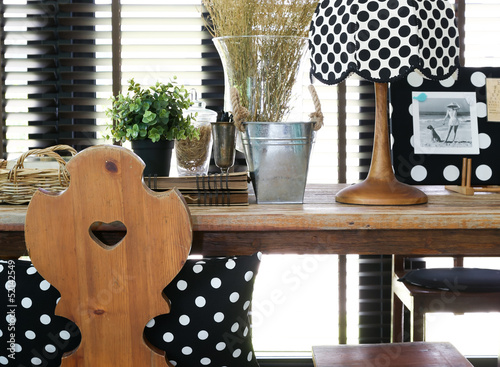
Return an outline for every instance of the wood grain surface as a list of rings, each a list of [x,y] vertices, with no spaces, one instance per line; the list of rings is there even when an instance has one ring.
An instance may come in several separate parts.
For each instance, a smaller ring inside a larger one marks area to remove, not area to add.
[[[61,299],[56,308],[56,313],[75,322],[80,329],[82,336],[82,342],[75,352],[63,359],[62,367],[155,366],[167,366],[164,355],[152,351],[146,344],[143,338],[144,327],[153,317],[170,312],[170,305],[161,293],[182,267],[189,253],[192,240],[192,230],[189,211],[183,199],[176,190],[159,194],[151,191],[142,182],[143,163],[126,149],[112,146],[98,146],[83,151],[70,161],[68,168],[71,175],[70,187],[60,195],[53,195],[37,192],[30,203],[26,217],[26,242],[32,262],[42,276],[61,292]],[[104,243],[92,232],[92,223],[103,223],[120,222],[127,231],[114,243]]]
[[[414,343],[372,344],[356,345],[322,346],[313,346],[313,359],[315,367],[366,367],[375,366],[398,367],[473,367],[466,358],[460,354],[452,344],[443,342],[416,342]]]
[[[194,239],[192,252],[210,255],[247,254],[257,251],[268,253],[413,254],[462,254],[477,255],[481,254],[500,255],[500,193],[478,193],[473,196],[467,196],[445,190],[444,186],[418,186],[428,197],[428,203],[414,206],[366,206],[335,203],[335,194],[346,185],[308,185],[303,205],[256,205],[254,198],[248,207],[190,207],[193,223]],[[26,252],[22,241],[26,206],[2,205],[0,209],[0,256],[7,257]],[[101,230],[113,230],[102,226]]]

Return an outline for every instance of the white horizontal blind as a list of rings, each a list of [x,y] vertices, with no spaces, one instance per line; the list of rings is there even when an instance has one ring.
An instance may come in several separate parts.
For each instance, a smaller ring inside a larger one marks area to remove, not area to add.
[[[498,41],[500,36],[500,3],[496,0],[467,0],[465,10],[465,66],[474,67],[496,67],[500,66],[500,42]]]
[[[55,99],[51,98],[56,92],[55,76],[53,72],[56,66],[54,37],[55,13],[55,4],[48,4],[43,8],[37,5],[31,6],[26,1],[4,0],[2,7],[2,91],[3,99],[2,108],[3,132],[9,141],[4,148],[8,151],[25,151],[28,137],[28,133],[47,133],[56,131],[54,126],[56,103]],[[36,126],[28,127],[28,121],[33,121]],[[45,72],[38,72],[34,70],[45,70]],[[45,81],[44,85],[40,85],[40,81]],[[43,120],[43,127],[38,123]],[[33,96],[28,101],[28,95]],[[44,31],[40,32],[43,26]]]
[[[373,87],[371,83],[361,82],[356,76],[346,79],[345,110],[339,121],[339,110],[338,87],[323,85],[315,80],[314,85],[320,99],[324,116],[324,125],[316,134],[315,144],[311,156],[308,183],[332,184],[342,182],[352,183],[357,182],[368,172],[373,139],[373,126],[374,112]],[[315,110],[306,88],[304,88],[304,116],[307,120],[307,114]],[[339,162],[339,154],[344,158],[346,162]],[[344,131],[341,127],[345,127],[345,135],[338,135]]]
[[[145,86],[177,76],[180,84],[196,89],[209,108],[219,111],[222,107],[224,90],[222,68],[209,34],[203,28],[201,0],[120,0],[121,48],[119,73],[113,72],[113,59],[118,49],[112,47],[112,0],[62,0],[56,1],[4,0],[2,14],[4,18],[2,55],[5,61],[3,90],[5,94],[2,115],[5,125],[6,149],[9,159],[31,148],[64,143],[82,148],[97,143],[103,135],[105,125],[110,122],[103,112],[109,105],[113,87],[113,78],[121,78],[117,83],[125,90],[129,79],[133,78]],[[347,82],[346,119],[339,122],[346,128],[346,134],[339,138],[337,87],[316,84],[325,117],[325,126],[318,132],[310,166],[309,183],[335,183],[340,181],[355,182],[367,171],[371,154],[371,141],[372,127],[362,123],[371,119],[366,104],[373,104],[370,100],[360,100],[360,96],[371,93],[370,87],[360,87],[358,79],[350,78]],[[303,110],[306,119],[313,108],[308,91],[304,88],[305,103]]]
[[[312,345],[337,345],[339,340],[338,273],[338,255],[264,255],[255,284],[252,308],[252,324],[253,343],[257,356],[262,357],[277,357],[304,356],[310,358]],[[354,345],[358,340],[358,268],[357,255],[347,255],[347,281],[349,285],[347,292],[347,342]]]
[[[219,59],[208,33],[203,26],[201,0],[60,0],[46,1],[24,0],[4,0],[2,4],[2,119],[5,127],[0,146],[0,154],[10,159],[33,147],[43,147],[61,143],[75,146],[79,150],[102,141],[105,125],[110,123],[104,112],[109,105],[114,85],[122,85],[122,90],[126,91],[128,79],[134,78],[146,87],[159,81],[165,82],[177,75],[177,83],[196,89],[209,108],[220,110],[223,104],[223,74]],[[121,31],[121,45],[113,47],[113,32]],[[115,13],[115,18],[121,14],[121,18],[112,23],[113,2],[121,11]]]
[[[315,142],[311,156],[307,182],[311,184],[332,184],[341,182],[356,183],[367,174],[371,157],[373,137],[374,105],[374,93],[372,84],[360,80],[357,76],[353,75],[345,81],[346,85],[344,96],[345,100],[344,111],[339,111],[339,89],[337,85],[324,85],[317,81],[312,82],[321,102],[321,108],[324,115],[324,126],[316,132]],[[302,76],[303,89],[301,93],[302,101],[300,105],[302,117],[302,121],[308,121],[310,113],[314,111],[314,106],[307,87],[309,80],[307,73]],[[305,63],[309,67],[307,59]]]
[[[223,102],[223,77],[222,68],[209,33],[204,30],[204,21],[201,13],[202,9],[201,0],[122,0],[121,4],[122,84],[125,85],[129,79],[134,78],[136,82],[146,85],[153,85],[158,81],[165,82],[177,75],[179,84],[185,85],[187,89],[195,88],[199,95],[207,104],[207,108],[221,110]]]
[[[337,86],[327,86],[315,83],[315,87],[321,102],[321,106],[324,117],[324,125],[320,130],[316,132],[315,141],[310,160],[310,166],[308,174],[308,183],[334,183],[338,182],[338,136],[338,111]],[[307,122],[308,118],[308,113],[314,112],[314,105],[307,89],[304,87],[302,92],[304,96],[304,108],[305,112],[303,117]]]
[[[110,22],[110,18],[100,18],[99,14],[109,12],[106,5],[97,5],[87,1],[56,1],[4,0],[2,10],[2,57],[4,64],[2,71],[3,110],[2,115],[7,143],[5,147],[8,158],[34,147],[43,147],[56,144],[68,144],[80,148],[98,143],[97,134],[102,128],[95,124],[102,114],[96,107],[102,102],[101,95],[107,88],[105,83],[100,85],[95,81],[109,79],[109,75],[101,72],[100,69],[110,61],[105,58],[96,59],[97,54],[107,52],[109,42],[99,40],[109,39],[109,34],[97,28]]]

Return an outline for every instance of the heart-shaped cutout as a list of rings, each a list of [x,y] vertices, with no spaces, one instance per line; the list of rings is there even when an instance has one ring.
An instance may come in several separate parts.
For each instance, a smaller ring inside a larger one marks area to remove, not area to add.
[[[127,229],[125,225],[120,221],[116,221],[109,223],[97,222],[96,220],[89,228],[89,234],[96,244],[106,250],[111,250],[117,247],[122,241],[125,237],[127,233]]]

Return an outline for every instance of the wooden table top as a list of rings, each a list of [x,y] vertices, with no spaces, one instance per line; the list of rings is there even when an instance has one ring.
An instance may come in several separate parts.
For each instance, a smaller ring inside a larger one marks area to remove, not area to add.
[[[473,196],[466,196],[446,190],[443,186],[423,186],[419,187],[430,197],[428,203],[414,206],[364,206],[335,203],[335,193],[346,185],[308,185],[303,204],[256,204],[252,195],[249,206],[218,207],[190,206],[196,242],[203,243],[202,250],[212,254],[226,253],[227,249],[220,249],[223,241],[235,241],[245,247],[244,252],[259,250],[273,252],[356,253],[449,253],[489,253],[500,254],[500,193],[477,193]],[[7,232],[24,232],[24,217],[28,206],[0,205],[0,245]],[[444,249],[447,240],[453,244],[463,244],[453,249]],[[472,250],[467,248],[467,242],[472,240],[479,245]],[[275,244],[277,239],[281,242],[289,241],[290,245]],[[478,238],[476,231],[480,231],[482,236]],[[373,243],[379,247],[374,251]],[[403,244],[410,247],[401,248]]]
[[[415,342],[411,343],[372,344],[352,345],[322,346],[313,346],[313,359],[315,367],[343,367],[347,366],[352,367],[378,366],[395,367],[472,367],[472,364],[463,356],[458,351],[452,344],[445,342]]]
[[[250,205],[246,207],[190,207],[195,231],[250,231],[329,230],[399,229],[500,229],[500,193],[478,193],[473,196],[467,196],[448,191],[442,186],[424,186],[420,187],[429,197],[428,204],[405,206],[366,206],[335,203],[335,193],[346,185],[311,185],[307,187],[303,205],[287,204]]]
[[[251,195],[249,206],[236,206],[228,207],[190,206],[194,231],[249,231],[328,230],[385,229],[500,229],[500,193],[477,193],[473,197],[447,191],[443,186],[423,186],[419,187],[430,197],[428,203],[422,205],[404,206],[366,206],[335,203],[335,193],[346,185],[308,185],[303,204],[254,204],[255,200]],[[0,205],[0,231],[24,231],[24,219],[28,205]]]

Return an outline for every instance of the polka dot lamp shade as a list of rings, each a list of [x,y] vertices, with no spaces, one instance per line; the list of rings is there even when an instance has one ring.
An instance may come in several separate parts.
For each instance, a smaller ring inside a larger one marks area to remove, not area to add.
[[[320,81],[327,84],[338,84],[352,73],[356,73],[365,79],[375,82],[388,82],[405,76],[414,69],[419,70],[426,78],[441,80],[450,76],[459,66],[459,46],[458,31],[455,24],[454,12],[450,4],[444,0],[324,0],[318,5],[312,21],[310,32],[311,74]]]

